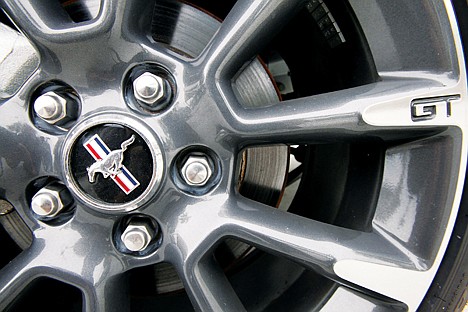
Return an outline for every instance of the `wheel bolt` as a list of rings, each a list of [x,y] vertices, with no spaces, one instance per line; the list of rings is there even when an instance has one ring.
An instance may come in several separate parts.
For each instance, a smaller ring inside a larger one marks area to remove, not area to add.
[[[31,204],[31,208],[34,213],[42,217],[52,217],[57,215],[58,213],[71,204],[72,200],[71,196],[68,191],[62,184],[54,183],[43,188],[36,193],[32,199]]]
[[[50,124],[55,125],[63,125],[69,121],[76,118],[77,112],[77,106],[74,100],[70,97],[65,94],[53,91],[49,91],[39,96],[34,102],[33,108],[39,118]]]
[[[47,121],[54,120],[60,117],[63,113],[63,109],[60,98],[53,92],[49,92],[45,94],[40,96],[36,100],[34,104],[34,109],[38,116]]]
[[[189,156],[182,168],[181,173],[182,177],[188,185],[197,186],[201,186],[205,185],[211,176],[212,172],[210,166],[206,157],[202,156]]]
[[[37,214],[41,216],[52,216],[56,214],[59,206],[58,201],[58,199],[53,194],[47,193],[43,193],[41,194],[37,194],[33,199],[31,205],[32,210]]]
[[[127,249],[133,252],[137,252],[142,251],[147,248],[153,237],[155,233],[153,229],[148,225],[144,223],[130,223],[122,234],[121,239],[123,243]]]
[[[166,80],[159,76],[149,72],[145,72],[134,80],[133,85],[134,95],[137,100],[147,105],[152,108],[157,109],[162,108],[162,106],[167,103],[170,97],[170,89]]]

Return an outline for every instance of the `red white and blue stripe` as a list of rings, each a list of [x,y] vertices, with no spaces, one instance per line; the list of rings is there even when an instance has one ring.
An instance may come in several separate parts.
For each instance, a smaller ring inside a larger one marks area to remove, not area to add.
[[[114,176],[110,176],[112,179],[121,189],[127,195],[129,194],[141,184],[138,181],[124,165],[120,169],[120,173]],[[107,156],[111,151],[101,138],[96,134],[83,144],[85,148],[96,161],[101,160]],[[115,168],[116,170],[120,168]]]

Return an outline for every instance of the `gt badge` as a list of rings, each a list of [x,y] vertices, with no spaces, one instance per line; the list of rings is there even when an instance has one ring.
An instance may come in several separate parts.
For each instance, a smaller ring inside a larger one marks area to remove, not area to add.
[[[109,177],[128,195],[141,184],[138,181],[123,164],[124,154],[130,144],[131,145],[135,140],[135,136],[133,135],[128,139],[120,144],[122,148],[111,151],[98,135],[96,134],[83,144],[86,149],[96,161],[96,162],[87,168],[89,182],[94,183],[96,174],[101,173],[105,179]]]

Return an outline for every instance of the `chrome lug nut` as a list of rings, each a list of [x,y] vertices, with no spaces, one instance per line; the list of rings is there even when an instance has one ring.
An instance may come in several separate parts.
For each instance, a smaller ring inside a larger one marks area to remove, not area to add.
[[[208,181],[212,174],[210,166],[206,157],[202,156],[189,156],[182,167],[181,174],[184,180],[188,185],[195,186],[204,186]]]
[[[129,250],[133,252],[137,252],[142,251],[147,248],[153,237],[155,233],[152,228],[148,225],[144,223],[133,223],[135,224],[130,223],[122,234],[121,239],[125,247]]]
[[[170,97],[170,89],[166,80],[159,76],[149,72],[145,72],[135,79],[133,83],[133,89],[135,98],[139,101],[151,107],[156,107],[160,105],[164,105]]]
[[[56,216],[59,212],[66,208],[71,204],[72,200],[71,196],[69,192],[66,187],[58,183],[54,183],[47,186],[38,191],[33,197],[31,203],[31,208],[34,213],[42,217],[52,217]]]
[[[31,205],[32,210],[37,214],[41,216],[52,216],[56,214],[59,206],[57,198],[53,194],[47,193],[43,193],[41,194],[36,194],[33,199]]]
[[[66,96],[54,91],[49,91],[39,96],[34,102],[34,110],[38,117],[50,124],[55,125],[62,125],[76,117],[76,106],[74,102],[70,97]]]

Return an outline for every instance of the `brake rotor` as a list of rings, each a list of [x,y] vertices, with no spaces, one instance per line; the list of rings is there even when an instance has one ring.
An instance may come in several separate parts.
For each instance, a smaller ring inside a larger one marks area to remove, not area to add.
[[[221,22],[210,14],[200,9],[185,3],[166,1],[158,1],[155,7],[152,26],[152,32],[154,40],[187,57],[193,58],[199,55],[220,26]],[[238,180],[238,190],[244,196],[271,206],[277,207],[285,184],[289,160],[289,148],[285,145],[276,145],[272,146],[248,148],[242,152]],[[276,86],[266,68],[259,59],[254,59],[243,71],[233,83],[233,87],[240,103],[247,109],[252,109],[276,103],[280,101]],[[183,286],[172,266],[163,263],[153,266],[156,285],[156,292],[160,294],[181,290]],[[225,270],[233,267],[252,250],[251,246],[238,241],[226,240],[218,250],[223,253],[221,262]],[[30,245],[32,237],[24,233],[29,230],[15,212],[1,216],[0,221],[18,245],[24,248]],[[65,8],[71,16],[77,16],[83,10],[82,6],[76,5]],[[81,3],[96,8],[100,0],[87,0]],[[80,12],[73,12],[74,8]]]

